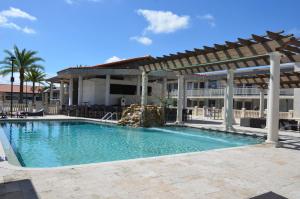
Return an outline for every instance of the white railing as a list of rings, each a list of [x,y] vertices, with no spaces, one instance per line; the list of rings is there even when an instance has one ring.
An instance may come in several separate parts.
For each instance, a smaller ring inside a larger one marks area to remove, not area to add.
[[[41,103],[37,103],[35,107],[32,106],[32,104],[22,104],[16,103],[12,105],[12,111],[15,112],[19,112],[24,111],[29,112],[33,111],[34,107],[36,109],[40,109],[42,107]],[[11,105],[9,103],[5,103],[0,105],[0,112],[10,112],[11,110]]]
[[[223,88],[217,88],[215,89],[200,89],[186,90],[185,92],[187,97],[211,97],[224,96],[225,89]],[[236,87],[233,91],[234,96],[259,96],[260,94],[260,90],[257,88],[251,88],[253,87],[247,88],[243,88]],[[295,94],[294,93],[293,89],[281,89],[280,91],[280,95],[283,96],[292,96]],[[167,94],[171,97],[173,97],[177,96],[178,91],[176,90],[173,90]]]
[[[58,104],[56,105],[50,105],[46,106],[45,110],[46,114],[53,115],[59,114],[59,105]]]
[[[215,118],[220,119],[224,119],[224,107],[223,109],[209,108],[206,107],[202,108],[194,107],[193,110],[192,114],[194,117],[198,117],[214,119]],[[234,117],[235,119],[246,118],[259,118],[259,111],[255,110],[248,110],[244,109],[240,110],[234,109],[233,111]],[[294,113],[293,109],[288,112],[280,112],[279,114],[279,118],[282,119],[293,119]],[[266,114],[267,110],[264,111],[264,116],[266,116]]]
[[[31,103],[29,104],[21,104],[17,103],[13,104],[12,109],[13,112],[31,112],[35,110],[39,110],[44,109],[45,113],[48,114],[54,115],[59,113],[59,104],[57,103],[53,105],[43,105],[42,103],[38,102],[37,102],[34,107]],[[10,103],[4,103],[0,104],[0,112],[8,113],[12,110],[9,109],[11,108]]]

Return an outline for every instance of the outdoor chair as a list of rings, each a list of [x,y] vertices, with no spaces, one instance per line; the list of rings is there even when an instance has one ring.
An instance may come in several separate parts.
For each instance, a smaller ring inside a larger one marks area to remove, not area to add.
[[[68,114],[67,107],[66,105],[62,105],[60,113],[64,115],[67,115]]]
[[[264,118],[241,118],[240,121],[240,126],[248,127],[257,128],[265,128],[266,124],[266,119]]]
[[[298,129],[298,122],[296,120],[284,119],[280,119],[279,122],[279,128],[282,130],[290,130],[297,131]]]
[[[17,116],[17,117],[32,116],[44,116],[44,109],[40,109],[39,111],[31,112],[20,112]]]

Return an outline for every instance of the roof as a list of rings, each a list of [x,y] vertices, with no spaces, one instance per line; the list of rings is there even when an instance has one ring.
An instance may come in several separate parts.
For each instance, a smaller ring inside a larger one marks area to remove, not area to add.
[[[9,84],[0,84],[0,93],[6,93],[11,92],[11,85]],[[13,92],[15,93],[19,93],[20,91],[20,86],[18,85],[13,85]],[[27,93],[33,93],[32,90],[32,86],[27,86]],[[36,94],[39,90],[40,89],[43,87],[36,86],[35,91],[36,89]],[[23,88],[23,92],[26,93],[26,87],[24,84]]]
[[[89,66],[71,67],[69,67],[60,71],[58,72],[60,72],[71,69],[90,69],[98,69],[96,68],[103,69],[138,69],[140,65],[146,61],[149,61],[153,59],[153,57],[149,55],[146,56],[131,58],[114,62],[107,63],[95,65]]]
[[[281,52],[285,56],[281,59],[281,63],[300,62],[300,39],[295,37],[291,34],[284,34],[284,31],[276,32],[266,31],[265,35],[260,36],[258,35],[252,34],[250,38],[245,39],[239,38],[235,41],[225,41],[224,44],[215,44],[211,47],[205,46],[202,48],[195,48],[192,50],[187,50],[183,52],[178,52],[174,54],[165,55],[161,57],[157,57],[143,64],[140,68],[145,71],[148,72],[160,70],[174,71],[180,74],[190,74],[224,70],[269,65],[269,53],[277,51]]]

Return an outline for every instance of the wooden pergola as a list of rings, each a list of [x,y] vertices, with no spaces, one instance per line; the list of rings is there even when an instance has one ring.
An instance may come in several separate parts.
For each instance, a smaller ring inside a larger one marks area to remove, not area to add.
[[[246,77],[241,77],[235,81],[250,81],[265,88],[268,86],[269,90],[268,95],[268,114],[267,121],[268,137],[267,142],[273,143],[277,143],[278,139],[279,103],[279,90],[281,86],[290,87],[299,87],[299,73],[292,72],[280,74],[280,64],[289,63],[300,62],[300,39],[293,36],[293,34],[284,34],[284,31],[276,32],[267,31],[265,35],[260,35],[252,34],[250,38],[245,39],[239,38],[234,42],[225,41],[225,44],[216,44],[212,47],[204,46],[203,47],[167,55],[160,57],[152,58],[141,63],[139,68],[143,71],[142,76],[142,99],[141,104],[144,105],[147,103],[147,90],[148,74],[155,71],[170,71],[175,72],[178,76],[177,120],[178,124],[182,122],[182,114],[184,94],[184,76],[191,74],[220,71],[227,70],[227,81],[224,108],[225,106],[225,130],[232,130],[233,118],[233,96],[234,74],[236,69],[256,67],[270,65],[270,73]]]
[[[269,88],[268,87],[270,76],[270,74],[259,74],[255,75],[246,75],[239,77],[235,77],[235,84],[254,84],[261,88],[265,89]],[[280,87],[284,89],[291,88],[300,88],[300,72],[291,71],[289,72],[281,72],[280,75]]]
[[[148,72],[160,70],[175,71],[179,74],[190,74],[207,72],[241,68],[268,65],[270,64],[268,53],[277,51],[285,55],[281,60],[281,63],[300,62],[300,43],[299,38],[295,38],[292,34],[284,34],[284,31],[276,32],[267,31],[265,35],[261,36],[252,34],[251,38],[246,39],[238,38],[235,42],[225,41],[225,44],[216,44],[212,47],[205,46],[202,48],[196,48],[193,50],[187,50],[184,52],[179,52],[150,59],[141,63],[140,69],[146,72]]]

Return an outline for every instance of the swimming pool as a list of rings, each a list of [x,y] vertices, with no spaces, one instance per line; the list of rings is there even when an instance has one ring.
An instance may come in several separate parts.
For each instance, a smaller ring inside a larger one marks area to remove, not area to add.
[[[200,151],[215,149],[241,146],[261,143],[263,139],[246,136],[189,128],[175,127],[153,128],[133,128],[101,124],[83,121],[23,121],[21,122],[10,122],[0,123],[0,139],[8,157],[8,161],[12,164],[19,164],[24,167],[52,167],[102,162],[140,158]],[[12,154],[15,154],[14,158]]]

